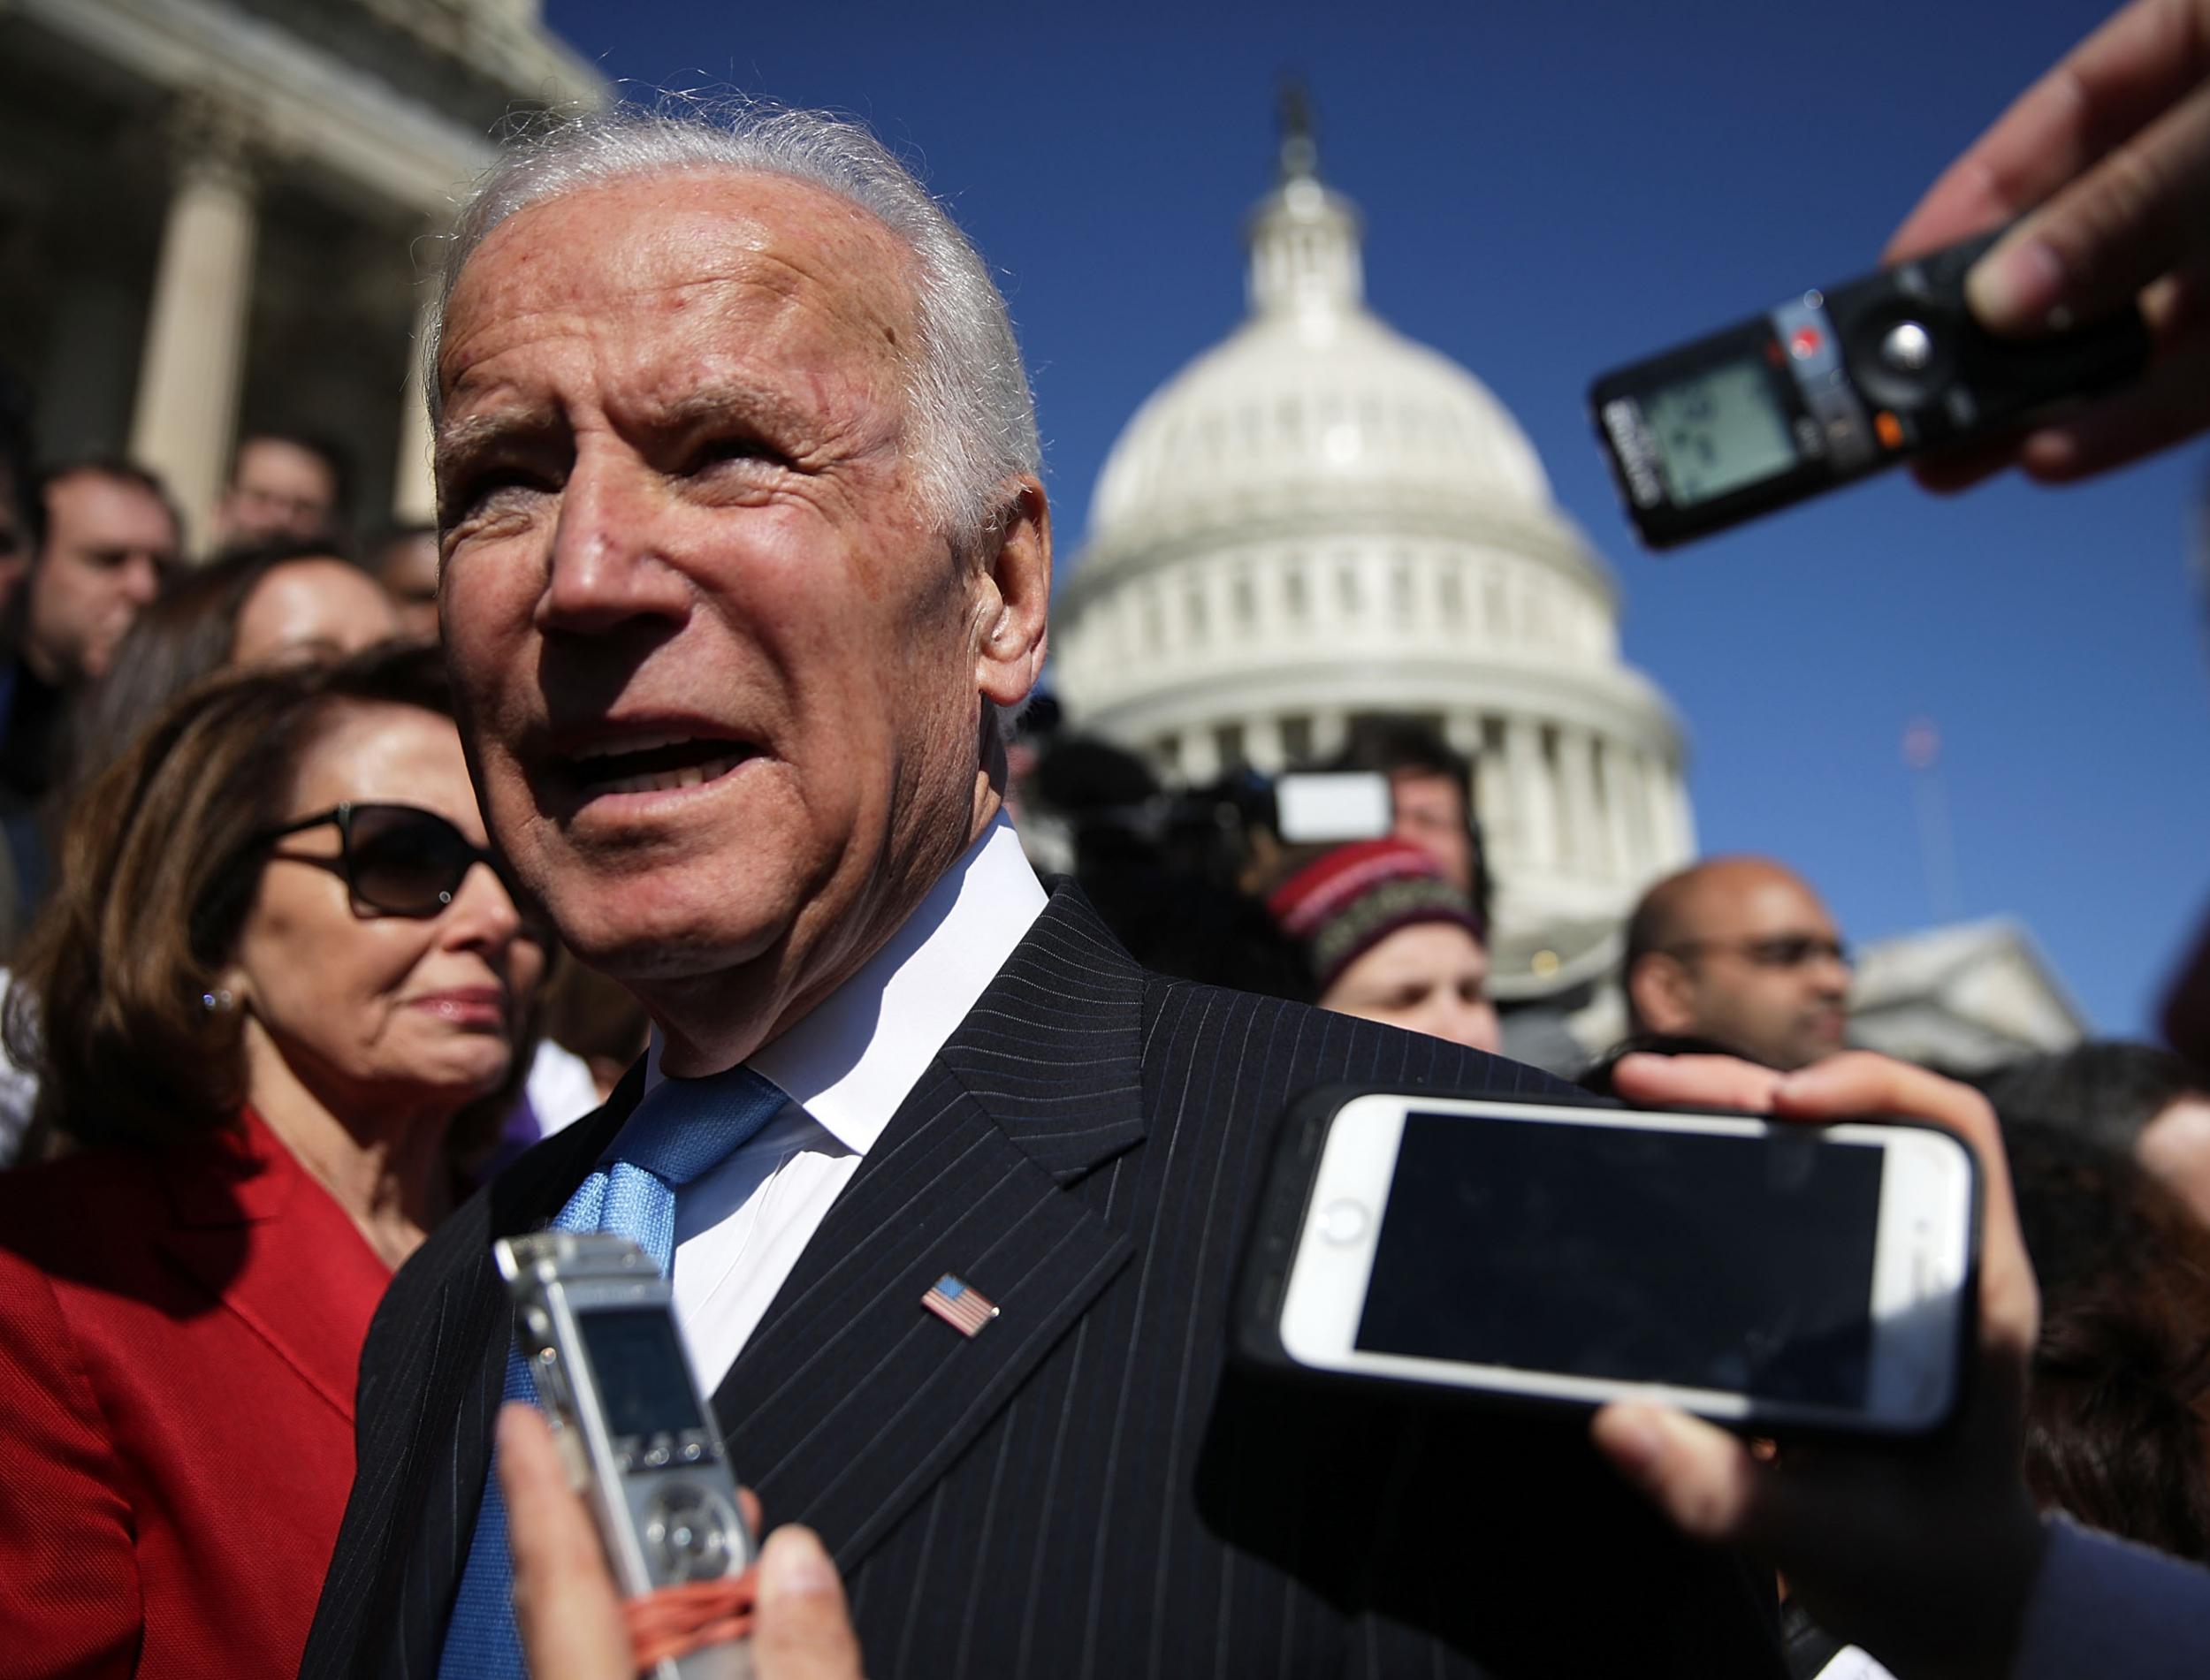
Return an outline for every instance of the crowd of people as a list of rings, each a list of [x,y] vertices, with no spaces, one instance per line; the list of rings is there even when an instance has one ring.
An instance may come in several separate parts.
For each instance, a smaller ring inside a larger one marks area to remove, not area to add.
[[[27,1676],[500,1675],[602,1680],[636,1667],[590,1520],[518,1386],[492,1241],[552,1224],[633,1237],[669,1275],[695,1373],[778,1530],[760,1561],[754,1653],[762,1678],[1047,1671],[1959,1676],[2199,1673],[2210,1657],[2210,946],[2173,1006],[2172,1049],[2100,1043],[1966,1082],[1848,1049],[1851,954],[1817,889],[1777,859],[1711,857],[1650,886],[1623,931],[1627,1038],[1581,1074],[1589,1091],[1817,1121],[1876,1113],[1947,1128],[1978,1152],[1984,1185],[1973,1385],[1955,1427],[1918,1446],[1760,1444],[1641,1403],[1578,1419],[1426,1410],[1398,1395],[1275,1388],[1226,1362],[1224,1322],[1270,1124],[1300,1091],[1368,1078],[1487,1095],[1581,1094],[1508,1060],[1488,982],[1491,882],[1470,764],[1414,719],[1369,719],[1313,775],[1367,779],[1370,820],[1316,835],[1257,777],[1180,791],[1031,702],[1046,654],[1051,531],[1029,386],[990,271],[918,182],[859,127],[812,113],[736,108],[575,116],[514,141],[454,225],[433,384],[441,522],[352,544],[344,461],[306,432],[246,436],[201,552],[157,475],[112,456],[42,462],[14,391],[0,393],[0,961],[6,967],[0,1180],[0,1669]],[[1897,238],[1904,255],[2034,209],[1973,276],[1974,307],[2002,331],[2140,295],[2160,349],[2141,389],[1926,475],[1953,485],[2008,463],[2053,481],[2101,469],[2210,424],[2202,287],[2210,214],[2210,12],[2199,0],[2132,0],[1939,181]],[[994,1320],[961,1338],[919,1307],[946,1272],[989,1294]]]

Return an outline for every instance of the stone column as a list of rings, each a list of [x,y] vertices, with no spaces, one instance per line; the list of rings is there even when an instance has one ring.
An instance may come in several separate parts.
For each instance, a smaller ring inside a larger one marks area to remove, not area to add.
[[[1557,814],[1542,753],[1537,723],[1525,716],[1510,717],[1505,729],[1505,755],[1521,864],[1538,871],[1555,871],[1558,866]]]
[[[1610,872],[1614,879],[1634,880],[1640,866],[1632,843],[1628,803],[1631,794],[1623,771],[1626,755],[1619,742],[1608,737],[1597,738],[1596,764],[1610,849]]]
[[[1212,731],[1214,726],[1209,721],[1183,732],[1179,775],[1168,779],[1185,787],[1202,785],[1216,779],[1223,768]]]
[[[1588,732],[1576,726],[1559,729],[1558,760],[1561,809],[1560,855],[1582,875],[1602,875],[1604,841],[1597,817],[1591,741]]]
[[[1674,829],[1679,843],[1679,858],[1683,864],[1696,856],[1699,850],[1692,809],[1686,788],[1685,777],[1678,769],[1669,770],[1666,779],[1674,810]]]
[[[1285,767],[1286,756],[1277,717],[1272,711],[1255,711],[1244,719],[1246,759],[1253,767],[1269,775],[1278,773]]]
[[[1612,763],[1618,773],[1614,784],[1625,821],[1627,838],[1627,878],[1636,886],[1650,879],[1665,861],[1652,831],[1651,810],[1647,788],[1648,760],[1639,748],[1615,746]]]
[[[190,544],[203,548],[210,542],[211,520],[232,447],[244,365],[257,228],[248,118],[233,105],[196,98],[180,109],[174,131],[177,176],[167,213],[146,334],[131,433],[132,455],[164,477],[185,515]]]
[[[400,524],[434,524],[437,515],[436,492],[432,466],[432,436],[425,399],[424,382],[429,371],[423,359],[437,308],[435,293],[426,293],[418,307],[408,352],[407,375],[400,419],[400,443],[393,479],[392,518]]]

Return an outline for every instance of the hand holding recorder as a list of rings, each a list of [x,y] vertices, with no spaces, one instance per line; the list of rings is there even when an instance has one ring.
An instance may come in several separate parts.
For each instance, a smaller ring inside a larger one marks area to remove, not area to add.
[[[2067,322],[2086,322],[2138,299],[2156,348],[2147,375],[2130,388],[2057,422],[1917,469],[1923,483],[1955,490],[2012,463],[2045,482],[2073,480],[2131,461],[2210,427],[2210,0],[2132,0],[2033,86],[1937,180],[1891,240],[1886,260],[1900,262],[2023,216],[1969,276],[1965,293],[1978,321],[1997,335],[2031,338]]]
[[[543,1418],[527,1404],[510,1403],[502,1410],[498,1430],[498,1465],[511,1522],[517,1624],[530,1674],[537,1680],[627,1680],[634,1672],[630,1640],[598,1533],[580,1497],[570,1488],[563,1463]],[[860,1653],[834,1564],[811,1531],[791,1525],[770,1534],[760,1554],[751,1656],[755,1680],[861,1680]],[[758,1503],[747,1491],[742,1494],[748,1525],[758,1527]]]
[[[1976,1370],[1965,1411],[1952,1433],[1913,1450],[1832,1445],[1787,1451],[1777,1463],[1759,1463],[1741,1440],[1697,1418],[1644,1404],[1611,1405],[1594,1420],[1597,1446],[1684,1532],[1705,1540],[1746,1546],[1772,1562],[1823,1627],[1864,1646],[1895,1671],[1918,1677],[2005,1675],[2046,1540],[2018,1469],[2021,1394],[2039,1327],[2039,1296],[2021,1235],[1994,1113],[1976,1091],[1918,1068],[1856,1052],[1787,1075],[1724,1058],[1627,1057],[1615,1072],[1619,1094],[1637,1103],[1739,1107],[1812,1122],[1876,1112],[1924,1121],[1961,1136],[1979,1159],[1983,1199]]]

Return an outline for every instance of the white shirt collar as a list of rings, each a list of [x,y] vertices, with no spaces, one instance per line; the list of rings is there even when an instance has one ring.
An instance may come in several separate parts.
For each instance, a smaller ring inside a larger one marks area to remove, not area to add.
[[[848,1149],[864,1156],[1048,901],[1027,862],[1010,821],[1002,813],[932,888],[888,942],[810,1013],[747,1060],[748,1067],[772,1082]],[[659,1082],[660,1035],[655,1028],[647,1066],[646,1091]]]

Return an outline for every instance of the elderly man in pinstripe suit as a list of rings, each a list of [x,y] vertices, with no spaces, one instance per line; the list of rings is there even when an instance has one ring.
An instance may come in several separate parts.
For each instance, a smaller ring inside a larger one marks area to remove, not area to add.
[[[622,979],[652,1012],[656,1046],[600,1113],[535,1150],[442,1228],[394,1283],[363,1355],[357,1482],[302,1671],[311,1676],[506,1672],[450,1629],[482,1619],[491,1435],[510,1332],[488,1243],[549,1220],[662,1095],[740,1077],[766,1102],[729,1151],[673,1188],[672,1274],[680,1319],[739,1466],[774,1517],[811,1524],[843,1570],[867,1661],[878,1674],[1779,1674],[1768,1580],[1678,1540],[1596,1462],[1577,1426],[1450,1424],[1378,1403],[1253,1392],[1223,1365],[1229,1283],[1266,1127],[1292,1092],[1326,1080],[1370,1078],[1496,1091],[1545,1088],[1543,1076],[1476,1053],[1279,1003],[1166,981],[1133,965],[1072,890],[1037,887],[1002,814],[1002,716],[1024,699],[1043,661],[1051,543],[1030,397],[1003,304],[978,256],[919,186],[862,131],[808,114],[742,109],[713,120],[629,113],[572,120],[509,152],[458,223],[434,354],[445,634],[487,818],[514,867],[585,960]],[[947,1273],[997,1307],[979,1332],[923,1310]]]

